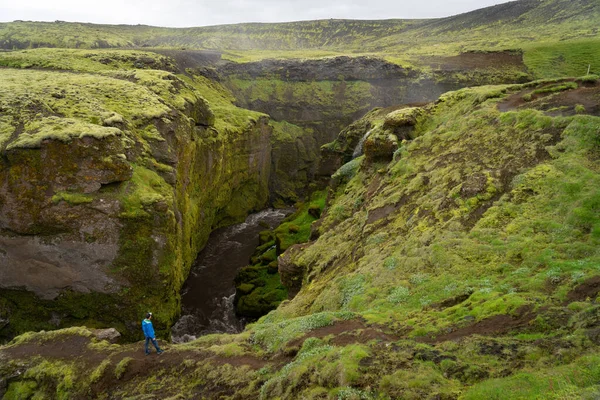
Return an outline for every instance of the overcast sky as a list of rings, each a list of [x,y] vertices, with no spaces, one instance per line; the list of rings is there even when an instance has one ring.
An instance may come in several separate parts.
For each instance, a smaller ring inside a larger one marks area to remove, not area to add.
[[[0,21],[5,22],[16,20],[52,21],[57,20],[115,24],[140,24],[175,27],[201,26],[245,22],[276,22],[336,18],[361,19],[415,18],[431,18],[449,16],[496,4],[508,2],[508,0],[322,0],[304,0],[300,1],[284,0],[107,0],[100,1],[71,0],[0,0]]]

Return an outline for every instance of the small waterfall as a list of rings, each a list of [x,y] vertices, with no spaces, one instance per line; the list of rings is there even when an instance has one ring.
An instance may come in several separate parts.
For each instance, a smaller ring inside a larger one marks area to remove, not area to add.
[[[353,159],[357,158],[363,154],[363,147],[364,143],[368,137],[369,137],[373,130],[373,129],[368,130],[365,134],[360,140],[355,149],[353,153]]]
[[[185,343],[196,339],[200,336],[216,333],[237,333],[243,330],[246,321],[242,318],[238,318],[235,314],[234,299],[235,301],[235,291],[233,294],[214,299],[214,310],[208,319],[208,324],[201,322],[199,316],[191,314],[183,315],[171,329],[171,339],[173,343]]]

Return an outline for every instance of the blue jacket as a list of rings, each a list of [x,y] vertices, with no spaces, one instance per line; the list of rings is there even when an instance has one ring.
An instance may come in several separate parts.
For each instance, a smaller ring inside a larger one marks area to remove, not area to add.
[[[153,326],[151,321],[145,318],[142,322],[142,329],[146,338],[154,338],[155,334]]]

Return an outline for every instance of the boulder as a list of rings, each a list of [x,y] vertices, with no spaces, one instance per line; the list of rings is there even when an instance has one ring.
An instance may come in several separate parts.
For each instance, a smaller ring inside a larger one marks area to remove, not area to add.
[[[410,107],[393,111],[385,116],[384,123],[384,128],[393,128],[405,126],[412,126],[416,125],[418,117],[423,113],[423,109],[419,107]]]
[[[364,151],[366,158],[369,162],[377,162],[381,161],[388,162],[392,160],[394,152],[398,149],[398,139],[394,134],[390,133],[386,130],[378,130],[371,134],[364,144]]]
[[[108,328],[106,329],[96,329],[92,330],[93,335],[99,340],[106,340],[112,343],[115,343],[121,336],[121,334],[114,328]]]

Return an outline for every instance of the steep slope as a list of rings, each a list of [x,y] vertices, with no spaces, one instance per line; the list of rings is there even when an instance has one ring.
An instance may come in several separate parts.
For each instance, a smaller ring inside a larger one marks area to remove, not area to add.
[[[597,394],[599,343],[596,298],[600,292],[599,255],[598,180],[600,80],[592,76],[577,80],[542,81],[529,84],[466,89],[445,94],[437,102],[420,108],[397,107],[371,113],[359,124],[372,131],[364,143],[365,154],[345,165],[335,174],[325,214],[313,228],[313,242],[289,248],[279,260],[283,280],[301,282],[299,294],[238,335],[212,335],[186,345],[169,347],[166,358],[154,362],[142,357],[140,348],[105,344],[85,329],[25,335],[0,350],[7,398],[27,397],[35,393],[68,397],[89,396],[108,390],[111,397],[124,398],[134,394],[157,398],[172,396],[216,398],[423,398],[469,399],[492,398],[594,398]],[[84,357],[76,360],[60,348],[76,348]]]

